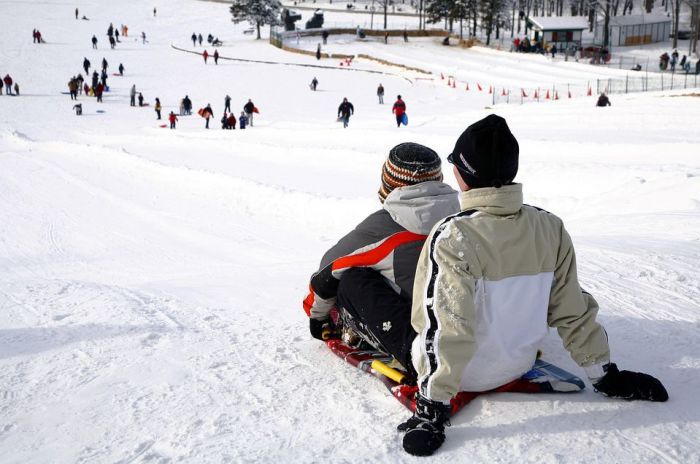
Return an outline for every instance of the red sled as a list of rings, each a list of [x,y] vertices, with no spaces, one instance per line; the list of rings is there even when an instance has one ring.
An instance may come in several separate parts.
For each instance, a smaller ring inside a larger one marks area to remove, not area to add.
[[[253,107],[253,113],[259,114],[259,111],[257,107]]]
[[[460,392],[451,399],[451,415],[455,414],[477,397],[483,394],[504,392],[515,393],[569,393],[582,391],[585,387],[584,382],[578,377],[550,363],[537,359],[532,369],[518,379],[504,385],[488,391],[478,392]],[[387,366],[394,361],[392,357],[382,352],[351,347],[345,344],[339,339],[332,339],[324,341],[329,349],[336,355],[351,365],[379,379],[397,400],[411,411],[415,411],[415,397],[419,387],[408,383],[399,383],[371,366],[375,360]]]
[[[166,128],[169,126],[166,124],[162,124],[158,126],[161,128]]]

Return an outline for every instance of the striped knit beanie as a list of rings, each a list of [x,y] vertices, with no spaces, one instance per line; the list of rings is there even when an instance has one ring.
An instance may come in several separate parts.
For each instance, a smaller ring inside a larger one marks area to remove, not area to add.
[[[388,194],[396,188],[428,181],[441,181],[443,177],[441,169],[441,160],[437,153],[428,147],[415,143],[407,142],[398,145],[391,149],[389,156],[383,166],[381,187],[378,192],[380,200],[383,204]]]

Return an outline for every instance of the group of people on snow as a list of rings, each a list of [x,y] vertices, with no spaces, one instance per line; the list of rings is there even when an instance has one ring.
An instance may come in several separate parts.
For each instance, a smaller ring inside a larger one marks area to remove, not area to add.
[[[41,32],[37,29],[33,29],[33,43],[45,43],[44,38],[43,40],[42,36]]]
[[[647,374],[621,370],[612,362],[607,333],[597,320],[598,302],[579,285],[574,247],[561,219],[546,211],[523,203],[523,185],[514,182],[519,167],[519,145],[503,117],[491,115],[466,127],[448,158],[459,192],[444,183],[440,156],[433,150],[417,143],[402,143],[392,148],[382,168],[378,195],[381,206],[325,253],[318,269],[310,278],[309,293],[303,301],[311,336],[320,340],[339,339],[351,347],[382,351],[395,359],[417,391],[413,416],[398,426],[406,452],[421,456],[431,455],[443,444],[452,409],[451,402],[460,392],[535,391],[522,386],[536,381],[523,377],[533,366],[549,327],[556,328],[571,357],[585,372],[597,392],[609,397],[630,400],[666,401],[669,397],[661,381]],[[508,390],[517,383],[522,389]]]
[[[348,128],[350,117],[355,113],[354,105],[345,97],[338,108],[337,115],[338,121],[343,123],[344,128]],[[400,95],[398,95],[396,100],[392,107],[392,112],[395,116],[397,125],[399,128],[402,124],[407,125],[406,104]],[[379,104],[383,104],[384,88],[380,82],[377,91],[377,95],[379,100]],[[315,90],[314,83],[312,80],[312,89]]]
[[[193,46],[197,46],[198,43],[201,47],[203,41],[203,37],[201,33],[198,34],[193,32],[190,38],[193,42]],[[207,43],[213,46],[219,46],[224,43],[217,38],[219,37],[214,37],[210,32],[207,37]]]
[[[689,58],[685,55],[684,55],[679,59],[680,54],[676,48],[670,55],[665,51],[659,58],[659,68],[661,71],[670,70],[671,72],[675,72],[677,66],[687,74],[693,72],[696,74],[700,74],[700,59],[695,63],[694,70]]]

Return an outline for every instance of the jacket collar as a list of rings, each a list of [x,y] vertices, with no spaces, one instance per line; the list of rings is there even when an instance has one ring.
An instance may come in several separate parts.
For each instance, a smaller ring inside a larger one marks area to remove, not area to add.
[[[518,183],[497,188],[491,187],[474,189],[464,192],[460,192],[459,197],[461,209],[466,210],[474,209],[491,214],[502,216],[510,215],[514,214],[520,210],[523,204],[522,184],[516,184]]]

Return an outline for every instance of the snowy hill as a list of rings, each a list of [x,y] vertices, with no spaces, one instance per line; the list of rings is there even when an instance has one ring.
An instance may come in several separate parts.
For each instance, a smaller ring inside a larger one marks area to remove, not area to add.
[[[555,65],[544,59],[530,59],[519,74],[520,58],[501,51],[447,49],[428,40],[401,44],[362,44],[362,53],[432,68],[436,80],[414,80],[415,75],[359,59],[352,68],[388,74],[223,60],[216,66],[170,46],[192,49],[191,32],[218,35],[222,57],[313,65],[317,59],[285,52],[242,33],[250,26],[232,24],[225,4],[180,0],[93,2],[10,0],[0,28],[0,75],[8,73],[20,84],[21,97],[0,96],[0,463],[419,462],[403,452],[395,426],[409,415],[378,382],[343,363],[309,335],[301,300],[323,252],[367,214],[376,209],[381,165],[391,147],[406,140],[423,143],[446,155],[465,126],[494,111],[506,118],[521,146],[520,173],[527,201],[562,216],[575,242],[582,285],[597,297],[615,360],[621,368],[644,371],[663,379],[672,399],[662,405],[608,400],[588,389],[574,396],[505,394],[480,397],[452,420],[446,443],[430,462],[700,463],[700,308],[700,129],[700,98],[689,91],[612,96],[612,108],[595,108],[593,97],[490,108],[488,94],[447,87],[438,77],[446,62],[466,77],[469,65],[487,55],[493,82],[517,88],[523,75],[533,84],[569,75],[607,78],[610,72],[572,63]],[[124,77],[110,76],[103,104],[80,95],[85,114],[75,117],[65,83],[81,70],[84,56],[96,67],[106,57],[111,75],[121,61],[126,69]],[[197,109],[211,102],[215,116],[209,131],[197,115],[181,117],[176,131],[160,127],[152,107],[159,96],[166,115],[188,94]],[[218,124],[226,93],[232,96],[236,114],[250,97],[260,109],[253,129],[221,131]],[[387,90],[387,104],[399,93],[405,98],[412,124],[397,130],[389,105],[377,105],[374,89],[381,81]],[[552,332],[544,348],[546,358],[582,376]],[[348,97],[357,110],[347,130],[334,120],[341,98]],[[109,23],[129,25],[129,35],[111,51],[105,36]],[[129,107],[130,86],[142,92],[150,107]],[[30,30],[38,27],[47,43],[31,44]],[[307,88],[314,75],[320,82],[318,93]],[[74,20],[75,6],[89,21]],[[91,49],[91,35],[99,37],[98,50]],[[337,59],[319,62],[338,69]]]

